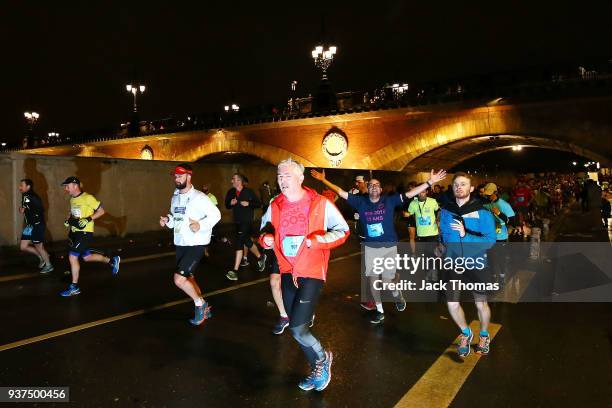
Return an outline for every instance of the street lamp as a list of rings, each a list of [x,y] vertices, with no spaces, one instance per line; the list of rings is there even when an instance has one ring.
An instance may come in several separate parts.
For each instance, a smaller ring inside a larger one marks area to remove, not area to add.
[[[230,104],[232,105],[225,105],[224,108],[225,111],[228,112],[230,111],[230,109],[234,112],[238,112],[240,108],[239,105],[235,104]]]
[[[137,96],[138,92],[143,93],[144,93],[145,89],[145,85],[139,85],[137,86],[129,84],[125,86],[127,91],[128,92],[133,94],[133,112],[136,113],[137,111]]]
[[[322,45],[317,45],[311,52],[312,57],[314,61],[316,67],[322,70],[322,79],[324,80],[328,79],[326,73],[333,60],[334,56],[337,51],[337,46],[330,46],[326,51]]]
[[[33,129],[40,116],[39,113],[35,112],[24,112],[24,116],[29,125],[28,129],[28,133],[25,138],[24,136],[23,143],[23,148],[27,148],[32,140],[33,138]]]

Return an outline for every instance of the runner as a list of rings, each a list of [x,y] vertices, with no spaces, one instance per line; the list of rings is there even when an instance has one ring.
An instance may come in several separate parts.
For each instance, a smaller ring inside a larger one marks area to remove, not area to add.
[[[160,226],[169,228],[174,230],[174,242],[176,249],[176,264],[177,270],[174,274],[174,284],[194,300],[195,308],[194,317],[188,321],[196,327],[212,316],[209,305],[204,299],[195,278],[194,273],[204,253],[204,247],[210,243],[213,226],[218,223],[221,218],[220,212],[207,195],[195,189],[192,184],[192,167],[186,162],[175,167],[173,172],[176,189],[171,200],[170,214],[160,217]]]
[[[456,201],[449,202],[441,211],[440,218],[440,232],[442,241],[446,246],[446,257],[455,259],[460,257],[473,259],[473,267],[477,258],[486,258],[486,252],[495,242],[495,225],[491,213],[483,207],[482,203],[478,197],[471,197],[474,188],[469,177],[466,173],[458,172],[454,174],[452,186]],[[461,293],[457,290],[448,289],[446,294],[449,313],[461,331],[458,352],[459,356],[464,357],[470,355],[473,334],[466,321],[464,312],[459,302]],[[491,314],[484,291],[474,291],[473,294],[480,322],[480,337],[476,352],[480,354],[488,354],[490,349],[490,339],[488,330]],[[451,279],[469,283],[482,283],[487,281],[487,269],[479,270],[474,267],[469,269],[466,261],[464,273],[460,274],[450,270],[447,282]]]
[[[294,338],[300,345],[312,369],[311,373],[297,385],[303,390],[316,390],[321,391],[327,387],[331,379],[332,352],[325,350],[319,341],[311,332],[309,328],[320,293],[326,279],[330,250],[344,243],[349,235],[349,227],[336,207],[328,200],[311,189],[302,186],[304,178],[304,166],[288,158],[278,164],[278,179],[282,194],[273,200],[263,218],[262,225],[271,222],[274,232],[261,234],[260,241],[265,248],[273,248],[279,264],[283,302],[289,318],[289,328]]]
[[[19,186],[19,190],[22,194],[22,202],[18,212],[24,215],[24,228],[22,233],[20,247],[21,251],[38,256],[40,273],[50,273],[54,268],[50,261],[49,254],[44,248],[45,224],[43,203],[39,196],[34,191],[34,186],[32,180],[28,179],[22,179]]]
[[[69,228],[69,240],[70,244],[69,253],[69,259],[71,270],[72,282],[68,288],[59,294],[64,297],[74,296],[81,293],[78,283],[80,273],[80,269],[79,256],[86,262],[97,262],[106,263],[111,267],[112,273],[115,277],[119,273],[120,257],[116,256],[110,258],[98,253],[93,253],[88,246],[93,236],[94,228],[94,221],[104,215],[105,211],[100,203],[94,196],[82,191],[79,179],[73,176],[67,178],[62,184],[66,193],[70,196],[70,205],[71,209],[69,217],[64,223],[65,227]]]
[[[368,195],[354,194],[345,191],[325,178],[325,170],[319,172],[313,169],[311,173],[312,177],[322,182],[329,188],[347,201],[349,205],[357,211],[365,237],[364,241],[368,249],[365,254],[369,257],[371,253],[385,252],[375,256],[394,257],[397,252],[397,235],[394,225],[394,209],[403,205],[410,199],[446,177],[446,172],[442,170],[436,173],[432,170],[428,181],[403,194],[380,195],[382,190],[380,180],[372,179],[367,183]],[[374,300],[374,307],[370,322],[374,324],[382,323],[385,317],[379,290],[374,289],[374,283],[381,276],[372,272],[370,264],[366,258],[366,276],[370,282],[369,286]],[[405,311],[406,303],[400,291],[395,291],[394,296],[396,300],[395,304],[398,311]],[[396,270],[387,269],[382,276],[382,280],[387,283],[391,282],[396,276]],[[362,307],[369,310],[368,302],[362,302]]]
[[[438,242],[439,238],[438,222],[439,208],[438,202],[434,198],[428,197],[428,193],[432,192],[430,187],[425,190],[420,192],[417,199],[414,199],[410,202],[407,213],[415,218],[416,232],[416,241],[423,243],[424,253],[425,257],[434,257],[434,243]],[[438,278],[436,269],[427,270],[427,279],[431,281],[437,281]],[[433,187],[439,187],[437,184]]]
[[[483,206],[493,214],[495,223],[496,240],[496,244],[489,252],[489,262],[493,271],[495,280],[505,285],[506,273],[508,266],[507,259],[509,255],[508,238],[508,225],[512,225],[515,214],[510,204],[498,196],[497,185],[493,183],[488,183],[484,188],[484,193],[488,202]]]
[[[260,253],[257,247],[251,239],[254,214],[254,209],[261,207],[261,203],[255,193],[249,188],[244,186],[245,177],[237,172],[232,177],[231,181],[233,186],[227,193],[225,199],[225,204],[227,209],[232,209],[236,235],[234,240],[235,254],[235,261],[233,270],[228,271],[226,275],[227,279],[235,281],[238,280],[238,273],[239,267],[248,265],[247,257],[247,252],[244,248],[250,250],[257,258],[257,270],[260,272],[265,269],[266,255]]]

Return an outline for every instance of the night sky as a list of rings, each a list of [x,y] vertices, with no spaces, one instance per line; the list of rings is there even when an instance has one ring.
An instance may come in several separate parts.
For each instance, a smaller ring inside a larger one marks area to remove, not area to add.
[[[441,3],[408,1],[344,2],[220,2],[215,6],[202,1],[199,6],[188,6],[172,1],[161,7],[150,4],[119,6],[81,4],[77,6],[15,2],[4,6],[0,18],[0,35],[3,54],[2,72],[3,80],[0,114],[4,128],[0,139],[11,142],[21,139],[25,128],[23,111],[34,110],[41,114],[40,132],[56,131],[61,132],[116,126],[129,118],[132,100],[124,88],[127,83],[135,80],[148,86],[140,105],[143,119],[158,119],[174,115],[220,110],[223,105],[234,102],[244,106],[280,103],[288,98],[290,81],[298,80],[298,95],[306,96],[317,86],[319,76],[312,63],[310,52],[321,36],[321,17],[325,14],[326,32],[338,47],[338,54],[329,74],[337,91],[373,89],[387,82],[434,80],[593,57],[612,57],[612,7],[609,1],[599,5],[583,1],[570,6],[562,2],[531,1],[455,3],[449,7]]]

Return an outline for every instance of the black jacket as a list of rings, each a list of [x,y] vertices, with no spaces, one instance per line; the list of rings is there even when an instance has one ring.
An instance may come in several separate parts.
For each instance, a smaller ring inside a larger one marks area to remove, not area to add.
[[[236,188],[231,188],[227,193],[225,199],[225,205],[227,209],[233,209],[233,220],[237,223],[252,223],[254,218],[254,208],[261,208],[261,202],[255,193],[251,189],[244,187],[238,196]],[[242,201],[249,201],[249,206],[243,206],[239,203]],[[236,198],[238,202],[233,207],[231,204],[231,200]]]
[[[27,192],[22,194],[22,201],[21,205],[25,210],[24,215],[25,225],[36,225],[40,223],[44,223],[44,211],[43,204],[41,198],[33,191],[31,190]]]

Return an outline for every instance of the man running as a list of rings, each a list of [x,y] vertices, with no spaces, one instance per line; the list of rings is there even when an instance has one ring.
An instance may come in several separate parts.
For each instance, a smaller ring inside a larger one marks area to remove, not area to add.
[[[427,196],[432,190],[428,188],[420,192],[417,199],[413,199],[408,206],[408,214],[414,217],[416,229],[416,239],[418,242],[425,243],[423,246],[425,250],[425,256],[430,257],[434,257],[434,243],[438,242],[439,236],[437,217],[439,210],[438,202],[433,198]],[[437,281],[437,272],[435,269],[427,270],[427,279],[431,281]],[[439,184],[434,186],[439,188]]]
[[[22,194],[22,200],[19,212],[24,215],[24,227],[21,238],[20,247],[21,251],[32,254],[38,257],[39,263],[40,273],[49,273],[54,269],[50,261],[49,254],[44,248],[45,224],[43,203],[39,196],[34,191],[34,186],[32,180],[28,179],[22,179],[19,186],[19,190]]]
[[[248,265],[247,257],[249,249],[256,256],[257,260],[257,270],[260,272],[265,269],[266,255],[260,253],[257,247],[251,239],[254,214],[254,209],[262,206],[256,194],[250,189],[244,186],[245,177],[237,172],[232,177],[231,181],[233,186],[227,193],[225,199],[225,205],[227,209],[232,209],[236,233],[234,241],[235,249],[235,261],[233,270],[228,271],[226,275],[227,279],[235,281],[238,280],[238,271],[240,267]],[[248,251],[244,251],[245,246]]]
[[[459,172],[454,175],[452,184],[455,200],[447,203],[441,211],[440,218],[440,230],[442,241],[446,246],[446,258],[472,258],[472,268],[468,268],[465,261],[465,271],[460,274],[454,271],[449,271],[450,278],[446,280],[460,280],[467,283],[481,283],[487,280],[487,269],[479,270],[475,266],[479,257],[486,259],[486,251],[496,242],[495,226],[492,214],[483,207],[481,200],[477,197],[471,197],[474,188],[471,184],[470,176],[465,173]],[[473,334],[466,321],[464,312],[459,301],[460,291],[449,289],[446,294],[449,313],[461,331],[458,352],[459,356],[464,357],[470,355]],[[476,352],[480,354],[488,354],[490,349],[490,338],[488,330],[491,314],[484,291],[474,291],[473,294],[480,322],[480,337]]]
[[[505,284],[505,273],[508,268],[506,258],[510,255],[508,252],[508,225],[512,225],[515,214],[509,203],[499,197],[497,185],[493,183],[488,183],[484,188],[484,193],[488,202],[483,206],[492,213],[495,221],[496,245],[489,251],[489,262],[494,272],[495,276],[500,283]]]
[[[204,247],[210,243],[213,226],[218,223],[221,218],[220,212],[207,195],[195,189],[192,184],[192,167],[186,162],[175,167],[173,174],[176,189],[171,200],[170,212],[165,216],[160,217],[160,226],[174,230],[174,244],[176,248],[176,264],[177,270],[174,274],[174,282],[177,287],[182,290],[194,301],[195,309],[194,317],[188,321],[196,327],[212,316],[209,304],[204,300],[199,286],[196,281],[194,273],[204,253]]]
[[[69,217],[64,223],[65,227],[69,228],[69,240],[70,244],[69,253],[69,259],[71,270],[72,282],[68,288],[59,294],[64,297],[74,296],[81,293],[78,283],[80,273],[80,269],[79,256],[86,262],[97,262],[106,263],[111,267],[112,273],[115,277],[119,273],[120,257],[116,256],[110,258],[98,253],[93,253],[88,246],[93,236],[94,228],[94,221],[104,215],[105,211],[99,201],[92,195],[82,191],[79,179],[73,176],[67,178],[62,184],[66,193],[70,196],[70,207],[71,209]]]
[[[303,390],[316,390],[321,391],[327,387],[331,379],[332,352],[325,350],[317,338],[311,333],[309,326],[324,283],[326,279],[330,250],[343,244],[349,236],[349,227],[337,208],[328,200],[313,190],[302,186],[304,179],[304,166],[288,158],[278,164],[278,180],[282,194],[272,201],[262,220],[262,226],[270,222],[275,232],[261,234],[260,241],[265,248],[273,248],[277,258],[281,277],[282,300],[289,318],[289,328],[294,338],[300,345],[312,369],[311,373],[297,385]]]
[[[410,199],[446,177],[446,173],[443,169],[436,173],[432,170],[428,181],[403,194],[381,195],[382,190],[380,180],[372,179],[367,183],[368,195],[354,194],[345,191],[325,178],[325,171],[319,172],[313,169],[311,173],[312,177],[322,182],[329,188],[347,201],[349,205],[357,211],[365,237],[364,241],[370,250],[366,251],[367,257],[379,249],[384,252],[384,257],[394,257],[397,252],[397,235],[394,225],[394,209],[403,205],[405,200]],[[370,269],[371,262],[366,259],[366,274],[368,278],[375,305],[370,322],[374,324],[378,324],[384,321],[384,312],[379,290],[374,289],[374,282],[381,278]],[[395,304],[398,311],[404,311],[407,306],[400,290],[393,294],[396,300]],[[388,283],[395,279],[396,270],[386,270],[382,275],[383,282]],[[366,308],[362,302],[362,307]]]

